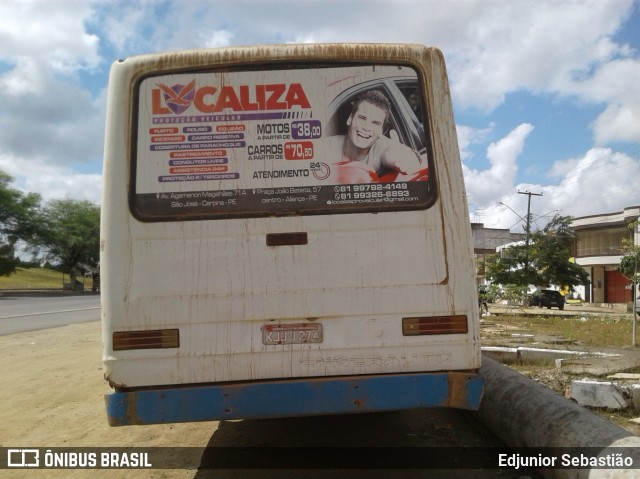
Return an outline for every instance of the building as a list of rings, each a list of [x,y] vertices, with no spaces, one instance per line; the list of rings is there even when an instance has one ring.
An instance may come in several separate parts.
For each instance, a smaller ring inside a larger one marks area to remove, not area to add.
[[[574,218],[571,225],[576,233],[575,254],[576,263],[584,267],[590,275],[591,283],[585,287],[585,301],[595,303],[629,303],[633,301],[632,286],[630,280],[623,276],[617,269],[622,257],[622,239],[632,240],[635,245],[640,245],[640,227],[636,224],[633,229],[629,226],[640,219],[640,205],[626,208],[620,212]]]
[[[477,280],[478,284],[484,284],[484,272],[483,267],[485,255],[496,253],[497,249],[504,245],[519,241],[524,241],[526,236],[524,233],[513,233],[508,229],[487,228],[481,223],[472,223],[472,234],[474,251],[474,255],[476,263]]]

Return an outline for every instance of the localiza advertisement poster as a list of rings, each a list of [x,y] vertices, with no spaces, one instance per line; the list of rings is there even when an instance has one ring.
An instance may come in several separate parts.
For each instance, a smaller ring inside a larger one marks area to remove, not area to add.
[[[143,220],[211,218],[337,213],[425,208],[434,201],[433,168],[425,122],[426,108],[416,70],[405,66],[370,65],[358,66],[255,71],[191,72],[146,77],[138,83],[134,139],[132,209]]]

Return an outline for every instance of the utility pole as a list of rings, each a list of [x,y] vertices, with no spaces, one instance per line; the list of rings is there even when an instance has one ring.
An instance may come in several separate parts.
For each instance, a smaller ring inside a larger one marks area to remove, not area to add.
[[[633,303],[632,312],[633,315],[632,320],[632,345],[634,348],[637,344],[636,340],[637,334],[637,316],[640,310],[637,309],[637,303],[636,299],[637,291],[638,263],[637,252],[634,261],[634,274],[632,284],[632,299]]]
[[[524,194],[528,195],[528,204],[526,220],[526,230],[525,253],[525,276],[528,277],[529,265],[529,252],[530,230],[530,223],[531,215],[530,211],[531,203],[531,196],[542,196],[542,193],[534,193],[527,191],[518,191],[519,194]]]
[[[634,255],[634,272],[632,282],[632,345],[634,348],[637,344],[636,340],[637,336],[637,323],[638,315],[640,315],[640,309],[638,309],[636,298],[638,294],[638,254],[639,252],[636,248],[636,236],[640,231],[640,222],[636,222],[634,227],[635,231],[631,234],[631,243]]]

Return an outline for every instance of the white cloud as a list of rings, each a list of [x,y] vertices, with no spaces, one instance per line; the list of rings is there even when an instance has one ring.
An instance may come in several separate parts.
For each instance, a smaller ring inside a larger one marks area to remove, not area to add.
[[[31,95],[40,95],[47,90],[48,85],[44,77],[50,77],[50,70],[40,62],[33,58],[29,57],[22,57],[15,60],[14,67],[5,74],[0,77],[0,96],[12,98]]]
[[[54,199],[72,198],[82,200],[87,200],[97,203],[101,203],[102,181],[102,174],[87,174],[75,173],[62,167],[61,169],[44,172],[29,177],[24,183],[26,191],[39,191],[43,192],[43,200],[48,201]]]
[[[620,211],[627,206],[637,205],[640,199],[640,162],[623,153],[615,152],[608,148],[593,148],[575,162],[574,168],[565,175],[558,185],[545,187],[549,194],[545,201],[548,206],[565,210],[572,216],[581,216],[609,212]]]
[[[13,187],[26,193],[31,192],[38,192],[44,201],[63,198],[86,199],[97,203],[101,201],[102,181],[102,174],[80,173],[68,167],[51,164],[45,160],[32,158],[28,159],[0,155],[0,170],[5,171],[14,178]]]
[[[473,144],[478,144],[484,141],[491,132],[494,125],[492,124],[486,128],[476,128],[464,125],[456,125],[458,144],[462,161],[473,159],[473,154],[470,148]]]
[[[627,45],[617,43],[613,38],[634,9],[634,0],[589,0],[566,2],[551,0],[524,2],[459,0],[453,3],[447,0],[414,1],[408,0],[384,1],[355,2],[282,0],[273,2],[219,1],[214,3],[193,0],[168,4],[162,12],[154,2],[143,2],[137,7],[123,6],[123,10],[134,9],[136,25],[127,27],[130,32],[153,30],[146,49],[160,50],[215,45],[266,43],[315,42],[414,42],[441,47],[447,59],[454,100],[457,106],[490,112],[502,104],[509,93],[524,89],[542,94],[576,98],[592,104],[601,104],[606,114],[594,125],[596,138],[599,143],[640,138],[625,118],[639,119],[640,111],[630,99],[639,97],[636,69],[640,68],[640,62],[631,58],[635,52]],[[617,125],[626,124],[625,129],[605,127],[611,120]],[[130,22],[130,16],[118,14],[122,22]],[[626,70],[615,64],[627,62]]]
[[[531,210],[534,221],[533,228],[542,228],[553,214],[558,213],[563,215],[577,217],[610,212],[622,211],[626,207],[636,205],[640,202],[640,161],[623,153],[615,152],[608,148],[593,148],[580,158],[573,158],[554,164],[552,174],[560,176],[556,184],[547,185],[535,184],[522,184],[514,185],[507,191],[497,191],[495,196],[478,205],[483,215],[480,220],[487,226],[502,228],[509,228],[520,233],[522,221],[527,211],[527,196],[517,192],[526,191],[543,194],[532,198]],[[509,208],[496,204],[499,202],[505,203]]]
[[[91,13],[91,3],[68,0],[47,1],[43,0],[3,0],[0,4],[0,16],[3,20],[0,24],[0,57],[14,61],[25,57],[36,58],[58,72],[73,73],[79,69],[95,67],[101,61],[97,52],[99,42],[98,37],[85,31],[85,23]]]
[[[637,51],[616,41],[615,35],[638,4],[632,0],[588,0],[565,2],[550,0],[527,2],[456,0],[379,0],[344,2],[334,0],[222,1],[156,1],[0,0],[0,155],[0,166],[45,196],[59,196],[64,189],[74,196],[88,194],[74,182],[90,184],[95,192],[102,153],[105,101],[102,91],[106,85],[108,65],[118,57],[154,51],[246,44],[301,42],[413,42],[439,46],[446,56],[455,108],[491,113],[513,92],[525,90],[546,98],[567,98],[602,108],[592,122],[594,144],[605,146],[617,141],[640,142],[640,62]],[[521,124],[486,150],[490,168],[481,171],[471,151],[494,131],[493,123],[485,128],[459,126],[458,136],[471,202],[489,208],[501,200],[515,208],[524,205],[525,197],[516,193],[519,167],[518,160],[533,127],[524,113],[513,125]],[[580,212],[587,196],[596,197],[599,190],[587,167],[587,160],[616,169],[626,161],[627,175],[607,171],[606,197],[590,203],[618,209],[638,202],[638,182],[628,174],[638,167],[638,161],[606,149],[594,149],[580,156],[556,163],[549,172],[556,185],[524,185],[546,193],[535,204],[551,209],[562,199]],[[99,71],[91,88],[82,83],[83,76]],[[78,165],[90,173],[76,173]]]
[[[553,164],[548,173],[549,178],[557,180],[561,179],[568,174],[575,171],[581,164],[583,158],[571,158],[565,160],[557,161]]]
[[[633,101],[629,101],[624,104],[610,104],[606,109],[596,120],[593,125],[594,130],[595,142],[599,145],[608,144],[615,141],[626,141],[635,142],[640,141],[640,96]]]
[[[513,190],[518,167],[517,160],[523,149],[526,139],[533,130],[533,126],[529,124],[521,124],[512,131],[506,137],[488,146],[487,155],[491,165],[489,169],[483,170],[473,170],[463,164],[463,168],[468,196],[473,204],[485,206],[489,203]]]
[[[611,37],[629,13],[632,1],[607,2],[592,0],[581,2],[558,2],[554,1],[522,2],[483,2],[484,9],[458,33],[458,40],[449,45],[451,75],[454,79],[453,91],[461,104],[491,110],[503,101],[506,93],[525,88],[535,91],[571,93],[570,89],[579,86],[578,78],[588,78],[591,69],[620,55],[627,55],[629,50],[612,42]]]
[[[558,92],[568,96],[573,96],[586,103],[604,105],[603,111],[592,123],[593,134],[596,144],[603,145],[617,141],[640,141],[640,81],[640,60],[633,58],[623,58],[609,61],[598,65],[590,75],[577,78],[571,78],[559,85]]]
[[[10,1],[0,2],[0,18],[5,19],[0,24],[0,59],[5,60],[5,69],[0,71],[0,150],[2,154],[0,167],[14,176],[22,187],[46,196],[61,196],[64,189],[71,195],[76,193],[73,182],[88,184],[82,174],[78,174],[71,168],[92,163],[97,166],[101,161],[104,124],[104,97],[95,98],[80,85],[80,76],[85,72],[93,71],[101,62],[98,52],[98,37],[87,32],[86,23],[91,15],[92,2],[62,1]]]
[[[97,160],[102,156],[102,141],[104,125],[104,97],[93,99],[87,91],[74,84],[58,79],[47,66],[33,59],[24,59],[19,61],[16,67],[0,77],[0,104],[4,105],[0,113],[0,144],[5,153],[19,158],[42,157],[53,163],[63,164],[84,163]]]
[[[143,7],[130,2],[126,3],[113,2],[104,7],[98,15],[99,21],[96,17],[95,21],[101,23],[95,27],[100,28],[103,39],[106,43],[115,47],[117,52],[123,52],[128,48],[136,49],[139,45],[139,41],[135,39],[141,38],[142,23],[145,21],[149,22],[154,20],[154,17],[149,10],[145,11]]]
[[[207,38],[204,42],[204,46],[208,48],[224,47],[230,45],[233,38],[233,33],[227,30],[219,30],[213,32],[209,34]]]

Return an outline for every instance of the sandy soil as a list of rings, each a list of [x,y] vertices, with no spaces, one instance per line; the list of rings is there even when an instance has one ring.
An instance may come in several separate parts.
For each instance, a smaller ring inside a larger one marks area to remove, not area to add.
[[[170,446],[175,445],[199,447],[206,445],[218,426],[217,422],[112,428],[107,423],[103,395],[111,390],[102,377],[100,322],[93,322],[0,337],[0,377],[3,383],[0,392],[0,444],[4,447],[133,447]],[[133,470],[106,470],[29,470],[29,477],[74,478],[78,477],[111,478],[137,477],[176,478],[192,478],[196,471],[158,470],[151,471]],[[24,471],[0,470],[2,477],[24,478]]]

